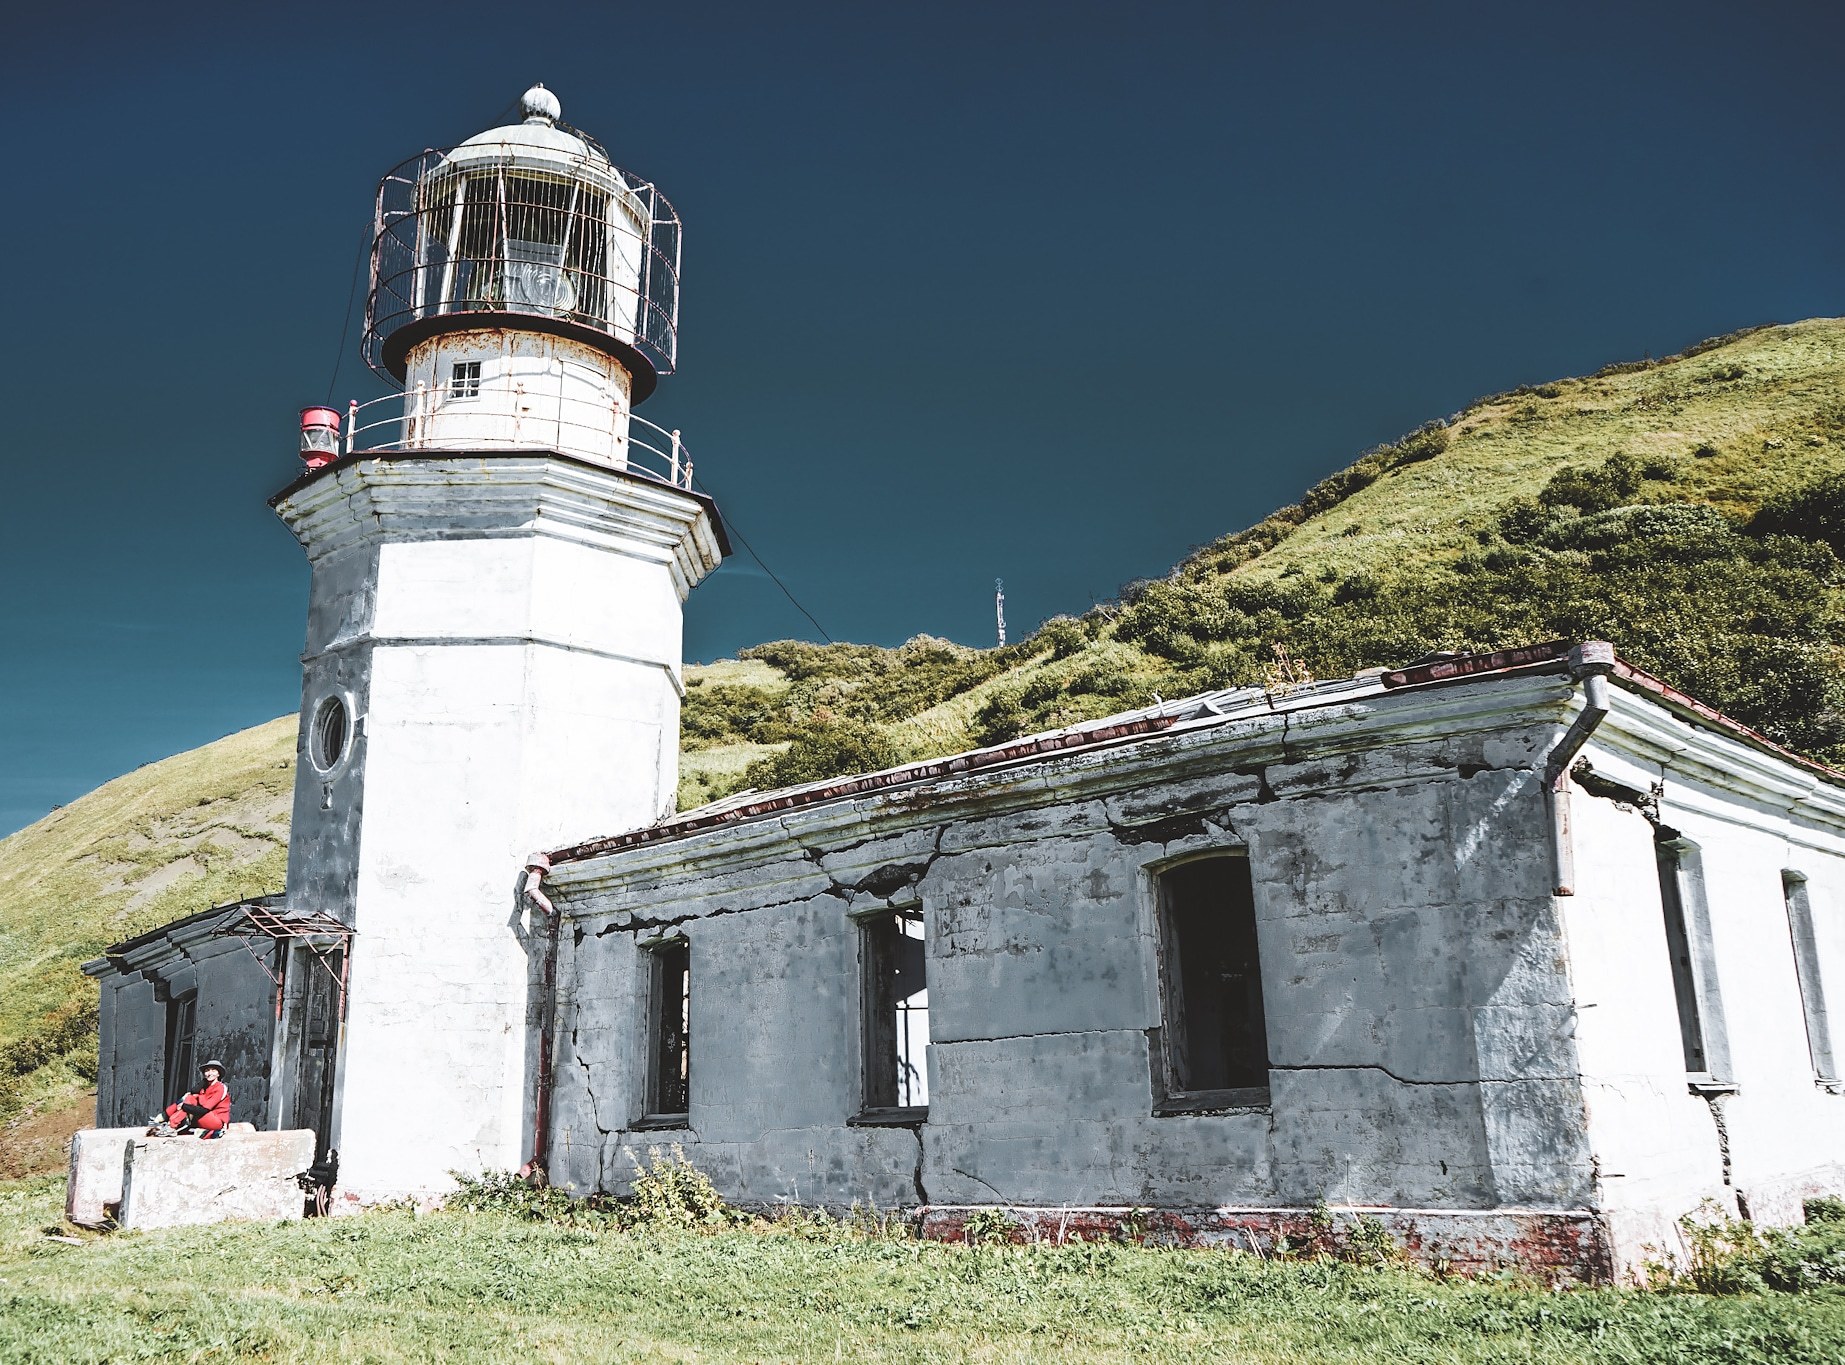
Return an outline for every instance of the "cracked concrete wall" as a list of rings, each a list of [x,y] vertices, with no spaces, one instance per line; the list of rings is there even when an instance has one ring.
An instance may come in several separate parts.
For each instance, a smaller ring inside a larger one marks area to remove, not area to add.
[[[632,1153],[675,1141],[734,1198],[767,1200],[1183,1206],[1367,1203],[1440,1208],[1585,1208],[1594,1195],[1572,1039],[1574,1021],[1558,916],[1549,889],[1548,820],[1535,772],[1564,719],[1569,691],[1556,680],[1497,693],[1496,714],[1472,719],[1444,703],[1384,697],[1360,707],[1241,725],[1068,759],[804,811],[561,867],[552,880],[564,914],[552,1173],[572,1190],[625,1188]],[[1241,1112],[1156,1116],[1155,1050],[1161,1045],[1154,878],[1165,865],[1210,851],[1246,853],[1252,865],[1271,1063],[1270,1104]],[[857,911],[922,906],[931,1008],[928,1120],[915,1130],[854,1126],[861,1088]],[[692,1083],[688,1127],[671,1132],[636,1131],[645,1063],[644,944],[670,928],[690,943]]]

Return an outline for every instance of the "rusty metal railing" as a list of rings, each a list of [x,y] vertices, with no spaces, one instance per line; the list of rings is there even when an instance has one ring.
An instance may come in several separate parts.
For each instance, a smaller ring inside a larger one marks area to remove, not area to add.
[[[546,449],[611,460],[628,470],[689,491],[694,467],[678,429],[669,430],[622,409],[616,401],[557,394],[525,394],[516,387],[470,389],[459,394],[447,388],[420,383],[405,392],[347,405],[339,441],[340,456],[373,451],[480,452],[498,449]],[[511,408],[496,410],[491,402],[495,398],[512,399]],[[455,411],[456,404],[471,404],[467,411]]]

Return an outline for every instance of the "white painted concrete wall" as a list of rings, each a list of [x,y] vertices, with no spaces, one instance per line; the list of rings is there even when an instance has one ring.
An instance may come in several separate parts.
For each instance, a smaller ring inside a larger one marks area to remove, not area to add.
[[[1845,1099],[1816,1084],[1783,893],[1784,868],[1807,874],[1816,917],[1827,921],[1822,966],[1835,993],[1845,991],[1845,965],[1835,919],[1845,885],[1845,829],[1839,792],[1809,775],[1616,691],[1617,710],[1584,753],[1596,775],[1657,796],[1656,819],[1700,848],[1734,1094],[1694,1093],[1686,1074],[1654,846],[1654,823],[1631,804],[1576,793],[1579,894],[1565,905],[1590,1134],[1619,1258],[1632,1266],[1652,1247],[1682,1251],[1677,1220],[1708,1199],[1719,1209],[1770,1223],[1798,1222],[1801,1198],[1845,1188]]]
[[[342,1153],[341,1189],[363,1199],[444,1189],[451,1169],[510,1168],[528,1157],[532,1051],[526,1026],[535,940],[516,891],[527,852],[656,821],[675,800],[682,596],[719,561],[713,522],[701,502],[659,485],[539,452],[476,457],[375,459],[328,471],[277,506],[308,552],[313,570],[289,898],[291,908],[335,912],[356,926],[335,1145]],[[311,719],[321,697],[337,690],[354,699],[356,733],[348,758],[331,774],[316,773],[307,752]]]

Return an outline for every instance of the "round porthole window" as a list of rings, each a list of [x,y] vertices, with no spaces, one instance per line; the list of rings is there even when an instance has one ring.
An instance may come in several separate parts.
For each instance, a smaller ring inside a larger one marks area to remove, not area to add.
[[[319,705],[315,713],[310,738],[310,755],[316,767],[324,772],[335,768],[344,757],[350,733],[349,712],[343,697],[336,695],[325,698]]]

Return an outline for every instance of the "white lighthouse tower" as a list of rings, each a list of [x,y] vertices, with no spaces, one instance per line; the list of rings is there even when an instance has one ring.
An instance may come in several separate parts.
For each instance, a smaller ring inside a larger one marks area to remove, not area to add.
[[[340,1188],[364,1200],[442,1189],[451,1171],[512,1167],[531,1156],[536,1046],[530,1006],[534,933],[523,918],[516,877],[528,852],[654,822],[672,809],[676,790],[683,598],[727,552],[715,506],[694,490],[682,443],[631,413],[675,361],[680,224],[655,187],[615,167],[595,142],[561,123],[559,101],[540,85],[522,98],[523,121],[414,158],[380,183],[363,353],[403,391],[377,404],[303,413],[304,474],[272,502],[307,553],[312,571],[288,885],[290,909],[328,912],[352,928],[342,1040],[335,1010],[313,1007],[310,970],[291,972],[273,1072],[272,1123],[317,1126],[341,1154]]]

